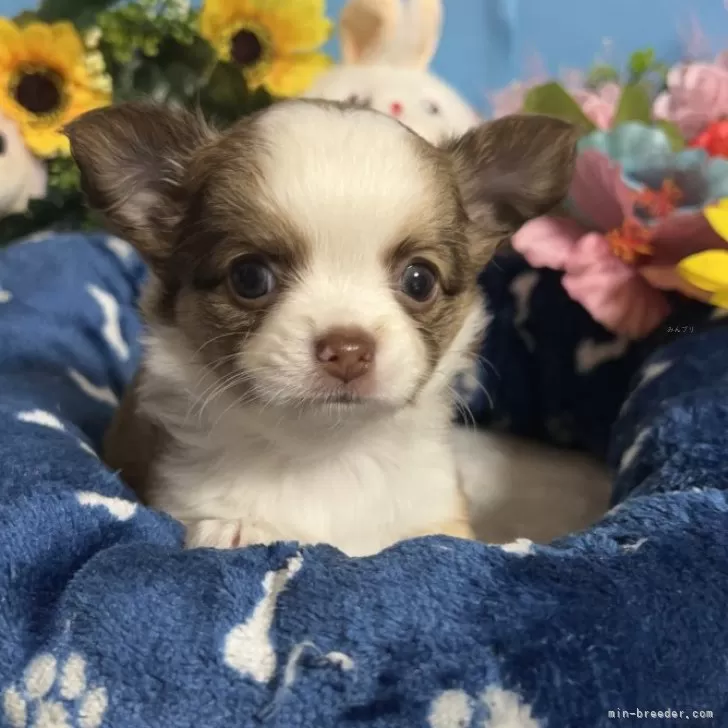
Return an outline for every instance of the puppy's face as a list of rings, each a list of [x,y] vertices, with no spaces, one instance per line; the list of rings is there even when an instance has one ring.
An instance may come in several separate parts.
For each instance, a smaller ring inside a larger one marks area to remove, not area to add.
[[[190,358],[195,358],[241,401],[295,408],[401,408],[429,392],[445,390],[482,329],[483,311],[475,280],[495,244],[526,219],[553,206],[567,190],[575,136],[567,125],[553,120],[527,117],[483,127],[441,149],[435,148],[393,120],[368,110],[344,109],[334,105],[297,101],[277,105],[218,135],[190,116],[146,106],[128,106],[92,113],[71,125],[69,136],[91,203],[101,209],[118,232],[135,244],[156,273],[157,287],[147,314],[153,326],[173,328],[181,335]]]

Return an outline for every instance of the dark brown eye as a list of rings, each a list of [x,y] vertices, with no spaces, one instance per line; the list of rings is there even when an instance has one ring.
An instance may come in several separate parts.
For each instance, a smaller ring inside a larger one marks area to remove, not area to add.
[[[427,263],[419,261],[414,261],[407,266],[402,273],[400,280],[400,287],[402,292],[409,298],[418,303],[424,303],[430,300],[434,295],[437,289],[438,281],[438,277],[432,266]]]
[[[0,156],[5,154],[7,145],[6,146],[6,141],[5,137],[1,132],[0,134]]]
[[[273,293],[276,286],[276,277],[263,257],[248,254],[234,261],[230,269],[230,283],[236,295],[245,300],[254,301],[259,301]]]
[[[428,113],[432,115],[439,115],[441,112],[440,106],[433,102],[428,101],[425,105]]]

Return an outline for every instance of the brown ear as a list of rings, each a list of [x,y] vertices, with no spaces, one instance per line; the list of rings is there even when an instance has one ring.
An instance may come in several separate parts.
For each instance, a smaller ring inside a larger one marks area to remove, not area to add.
[[[560,119],[541,115],[514,115],[487,122],[474,128],[445,146],[452,158],[467,211],[473,221],[494,237],[507,238],[528,220],[551,211],[567,194],[573,172],[578,134],[574,126]]]
[[[183,182],[187,161],[212,134],[201,119],[189,113],[144,103],[130,103],[89,112],[70,123],[65,130],[70,140],[72,155],[80,169],[83,189],[91,206],[102,213],[111,227],[120,235],[136,246],[149,263],[161,262],[171,250],[173,231],[184,210],[184,195]]]

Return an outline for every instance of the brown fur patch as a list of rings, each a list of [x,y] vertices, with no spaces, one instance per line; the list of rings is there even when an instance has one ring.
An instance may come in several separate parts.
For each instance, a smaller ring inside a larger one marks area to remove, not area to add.
[[[130,486],[144,503],[149,503],[149,489],[152,479],[151,469],[164,449],[169,438],[164,430],[146,419],[138,410],[138,388],[142,373],[138,372],[133,382],[127,389],[119,407],[115,413],[112,423],[104,438],[103,449],[104,460],[111,469],[119,472],[124,481]]]
[[[549,212],[566,196],[573,172],[579,131],[572,125],[559,119],[538,115],[523,114],[504,117],[475,128],[445,146],[453,161],[469,216],[492,242],[503,241],[529,219]]]

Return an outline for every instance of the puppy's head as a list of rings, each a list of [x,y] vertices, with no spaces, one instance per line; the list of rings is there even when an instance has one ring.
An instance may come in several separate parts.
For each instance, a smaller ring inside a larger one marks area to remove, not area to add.
[[[90,204],[104,213],[112,228],[135,245],[154,271],[156,287],[146,314],[153,331],[175,331],[187,354],[245,402],[307,410],[336,405],[368,411],[406,406],[433,391],[444,391],[481,332],[484,320],[475,280],[494,247],[527,219],[548,210],[567,193],[576,138],[569,124],[545,117],[511,117],[486,124],[437,149],[395,121],[372,111],[298,100],[276,105],[218,135],[192,115],[145,105],[130,105],[90,112],[67,129]]]

